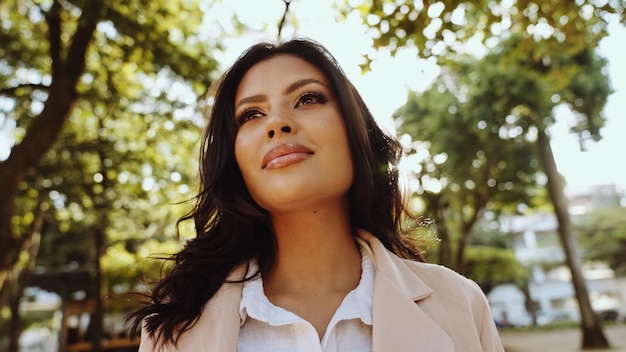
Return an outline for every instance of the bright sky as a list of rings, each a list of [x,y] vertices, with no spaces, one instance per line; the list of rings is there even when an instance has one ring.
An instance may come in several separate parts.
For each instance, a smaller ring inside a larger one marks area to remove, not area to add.
[[[334,0],[294,0],[290,6],[290,12],[295,15],[297,21],[295,35],[308,37],[318,41],[328,48],[338,60],[365,100],[374,114],[385,128],[394,130],[390,115],[406,101],[407,89],[423,90],[439,72],[434,64],[416,58],[416,50],[405,50],[393,58],[386,54],[379,54],[372,67],[372,72],[362,75],[359,66],[363,54],[372,52],[370,37],[358,17],[350,18],[346,21],[337,22],[331,5]],[[609,74],[614,91],[605,107],[606,127],[601,130],[602,140],[596,143],[588,143],[586,152],[581,152],[576,136],[569,133],[567,124],[572,115],[566,111],[557,113],[557,124],[550,130],[553,150],[559,171],[565,175],[568,184],[573,187],[603,184],[616,184],[621,191],[626,191],[626,164],[623,155],[626,151],[626,117],[623,112],[626,107],[626,69],[623,64],[626,60],[626,51],[622,48],[626,40],[626,29],[617,22],[609,26],[609,36],[602,41],[599,52],[609,60]],[[241,0],[232,0],[227,3],[238,15],[241,21],[261,30],[263,24],[269,24],[269,32],[253,32],[232,42],[221,61],[227,66],[248,46],[260,40],[276,41],[277,27],[284,10],[284,3],[280,0],[257,1]],[[283,37],[291,37],[294,33],[293,23],[287,23],[288,27],[283,30]]]

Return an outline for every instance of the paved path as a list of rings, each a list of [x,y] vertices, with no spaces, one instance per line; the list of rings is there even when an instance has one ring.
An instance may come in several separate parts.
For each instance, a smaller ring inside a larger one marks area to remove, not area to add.
[[[581,341],[580,330],[576,329],[569,329],[565,330],[541,331],[504,331],[500,333],[501,338],[506,352],[573,352],[580,351],[580,345]],[[626,325],[619,325],[604,327],[605,335],[612,347],[610,349],[592,350],[595,352],[626,352]]]

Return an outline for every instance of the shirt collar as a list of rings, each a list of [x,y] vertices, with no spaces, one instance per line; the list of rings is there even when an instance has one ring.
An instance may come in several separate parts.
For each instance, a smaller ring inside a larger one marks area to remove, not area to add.
[[[369,251],[365,250],[363,240],[357,239],[362,259],[361,263],[362,273],[358,286],[347,294],[334,316],[332,320],[337,320],[360,319],[364,324],[372,325],[373,319],[373,291],[375,271]],[[303,320],[296,315],[286,310],[271,303],[264,293],[263,286],[262,275],[259,275],[244,282],[242,292],[242,296],[239,307],[239,312],[242,326],[244,324],[248,316],[271,325],[283,325]],[[258,264],[256,260],[252,260],[249,267],[249,273],[256,273],[258,270]]]

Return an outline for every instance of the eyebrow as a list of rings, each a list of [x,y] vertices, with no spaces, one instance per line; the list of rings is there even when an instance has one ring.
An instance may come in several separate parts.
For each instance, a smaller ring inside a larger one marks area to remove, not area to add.
[[[326,85],[321,81],[317,79],[311,78],[304,79],[298,80],[289,85],[282,91],[282,95],[286,96],[292,93],[298,89],[304,86],[311,84],[318,84],[326,87]],[[260,95],[256,95],[243,98],[236,104],[235,111],[242,105],[248,103],[257,103],[262,102],[267,100],[267,95],[263,94],[258,94]]]
[[[322,82],[319,80],[312,78],[308,78],[306,79],[302,79],[295,82],[291,84],[284,89],[282,93],[283,95],[287,95],[292,93],[296,90],[300,88],[309,84],[315,83],[321,85],[325,87],[326,85]]]

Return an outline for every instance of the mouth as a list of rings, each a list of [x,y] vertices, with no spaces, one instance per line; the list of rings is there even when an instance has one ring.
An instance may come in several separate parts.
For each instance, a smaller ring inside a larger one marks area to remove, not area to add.
[[[305,159],[314,154],[312,150],[305,146],[297,143],[289,142],[277,146],[271,149],[263,156],[262,169],[271,169],[285,167]]]

